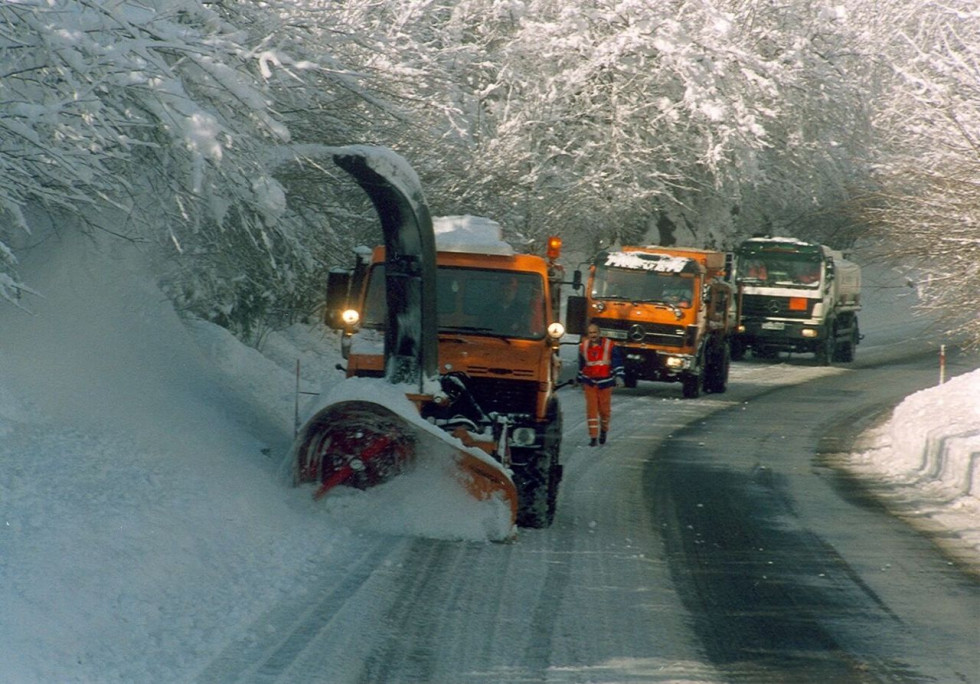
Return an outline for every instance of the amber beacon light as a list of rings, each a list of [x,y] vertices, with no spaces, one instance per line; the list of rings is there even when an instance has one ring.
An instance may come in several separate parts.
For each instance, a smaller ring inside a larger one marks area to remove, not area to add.
[[[561,238],[556,236],[550,236],[547,241],[547,250],[546,254],[548,259],[552,260],[556,260],[560,255],[562,243]]]

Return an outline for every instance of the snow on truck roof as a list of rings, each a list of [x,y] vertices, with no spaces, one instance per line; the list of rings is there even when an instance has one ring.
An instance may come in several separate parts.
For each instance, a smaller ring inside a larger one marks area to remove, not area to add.
[[[606,256],[604,265],[611,267],[652,271],[666,273],[680,273],[690,269],[690,265],[694,263],[691,258],[657,253],[633,252],[609,252]]]
[[[769,252],[776,253],[780,252],[793,253],[804,255],[821,255],[827,252],[835,252],[830,248],[814,242],[809,242],[793,237],[754,237],[744,241],[737,247],[736,252],[742,255],[764,253]]]
[[[476,253],[511,256],[515,254],[513,247],[502,239],[502,229],[499,223],[488,218],[468,215],[433,217],[432,221],[437,251]]]
[[[765,243],[769,242],[774,243],[790,243],[800,245],[809,245],[813,244],[794,237],[769,236],[767,237],[756,237],[750,238],[745,242],[761,243]]]

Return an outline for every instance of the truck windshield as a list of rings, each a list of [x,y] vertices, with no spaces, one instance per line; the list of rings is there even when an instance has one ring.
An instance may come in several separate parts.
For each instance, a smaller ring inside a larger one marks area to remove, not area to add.
[[[531,339],[542,339],[546,333],[544,289],[541,275],[536,273],[452,267],[437,267],[436,303],[439,332],[458,333]],[[362,328],[384,329],[386,321],[386,309],[384,264],[377,264],[372,267],[367,280],[367,287],[362,313]]]
[[[596,268],[592,286],[591,297],[597,299],[619,299],[634,302],[658,302],[689,309],[693,300],[694,284],[695,279],[691,276],[672,273],[661,273],[649,270],[615,268],[601,265]]]
[[[819,286],[821,271],[821,262],[808,255],[776,254],[752,254],[739,257],[736,267],[737,276],[744,281],[750,282],[755,281],[763,284],[815,288]]]

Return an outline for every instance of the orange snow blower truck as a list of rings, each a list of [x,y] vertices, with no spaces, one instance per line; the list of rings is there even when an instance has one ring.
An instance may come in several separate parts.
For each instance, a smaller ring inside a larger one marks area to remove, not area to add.
[[[545,255],[520,253],[502,239],[502,231],[498,223],[482,217],[454,216],[433,219],[436,244],[435,311],[438,333],[438,366],[442,391],[451,400],[422,405],[421,415],[436,426],[487,452],[512,475],[518,494],[517,524],[522,527],[546,527],[553,522],[562,467],[559,461],[563,417],[555,391],[560,369],[558,346],[565,329],[558,320],[563,269],[558,262],[561,241],[551,238]],[[385,297],[391,261],[387,246],[361,251],[353,269],[330,273],[326,321],[345,332],[342,349],[350,377],[378,377],[387,371],[381,345],[391,326],[390,297]]]
[[[518,494],[507,468],[482,449],[474,447],[463,430],[449,432],[435,428],[426,418],[451,411],[461,399],[452,375],[440,374],[437,367],[436,257],[431,219],[415,171],[400,157],[388,149],[363,145],[324,149],[340,167],[349,173],[369,195],[381,220],[385,242],[384,257],[378,275],[378,296],[383,303],[383,328],[374,378],[349,378],[328,395],[299,430],[291,453],[294,483],[314,485],[317,498],[340,484],[364,489],[384,483],[426,460],[426,472],[444,472],[474,499],[487,503],[484,525],[492,538],[505,539],[513,535],[518,509]]]

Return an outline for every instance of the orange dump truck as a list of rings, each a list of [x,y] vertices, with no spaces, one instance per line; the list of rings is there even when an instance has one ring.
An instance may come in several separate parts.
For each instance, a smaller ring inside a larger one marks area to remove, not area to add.
[[[442,390],[452,401],[423,407],[422,416],[430,422],[491,454],[509,470],[518,492],[517,524],[524,527],[546,527],[553,521],[562,467],[559,461],[563,417],[555,391],[560,367],[557,347],[565,329],[558,321],[562,269],[557,261],[561,243],[549,240],[547,255],[522,254],[501,239],[500,225],[486,218],[468,216],[433,218],[436,248],[436,317],[438,333],[438,369]],[[345,331],[342,348],[350,377],[379,377],[385,373],[383,349],[386,322],[385,285],[385,248],[376,247],[368,253],[363,250],[352,271],[332,271],[328,285],[326,321]],[[345,324],[339,312],[352,309]]]
[[[636,387],[638,380],[680,382],[684,398],[696,398],[704,391],[721,393],[726,390],[731,355],[730,340],[736,326],[734,287],[726,280],[727,262],[726,253],[702,249],[653,246],[627,246],[619,249],[599,252],[590,262],[584,296],[568,297],[567,318],[568,332],[582,334],[589,321],[598,323],[602,334],[616,341],[623,350],[626,387]],[[577,272],[575,282],[582,282],[582,274]]]

